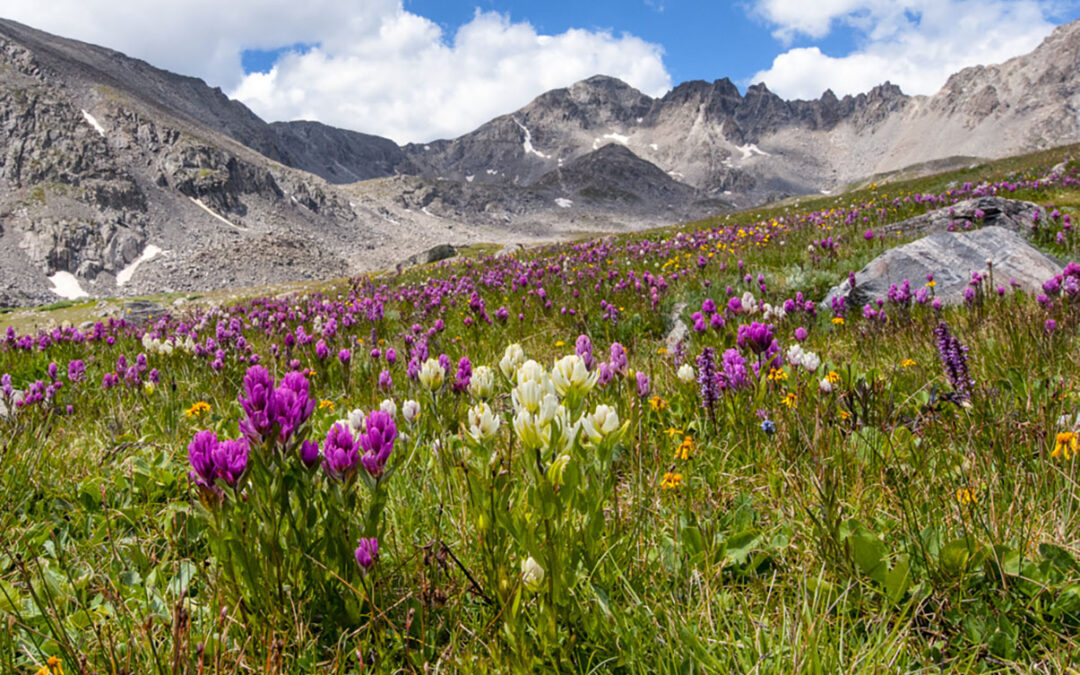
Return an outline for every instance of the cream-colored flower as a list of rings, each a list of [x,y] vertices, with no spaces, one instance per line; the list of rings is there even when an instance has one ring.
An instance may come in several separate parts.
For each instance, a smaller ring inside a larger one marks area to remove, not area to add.
[[[559,395],[565,397],[572,389],[584,395],[595,387],[599,374],[588,370],[583,359],[578,354],[571,354],[564,357],[555,362],[551,375],[554,386]]]
[[[515,377],[518,385],[528,382],[542,382],[549,378],[543,366],[534,360],[530,359],[521,364],[515,372]]]
[[[537,592],[542,586],[543,581],[545,577],[545,571],[541,565],[533,558],[530,556],[521,563],[522,578],[522,582],[526,589],[532,592]]]
[[[495,378],[494,372],[489,366],[479,366],[473,371],[469,385],[469,391],[472,396],[478,399],[486,400],[492,396],[494,392]]]
[[[348,427],[350,431],[354,436],[364,431],[366,424],[366,413],[361,409],[353,409],[348,415],[346,419],[341,421],[342,425]]]
[[[581,424],[587,438],[594,444],[599,444],[607,437],[619,429],[620,422],[616,409],[607,405],[601,404],[596,406],[593,412],[582,417]]]
[[[685,383],[689,383],[694,381],[696,377],[694,369],[691,365],[683,363],[679,368],[677,372],[677,376],[679,380]]]
[[[516,371],[525,361],[525,354],[520,344],[514,343],[507,347],[502,358],[499,363],[500,370],[507,379],[511,379],[514,375]]]
[[[477,441],[487,440],[495,436],[500,427],[501,421],[500,417],[494,414],[486,402],[482,402],[477,405],[470,408],[468,412],[469,432],[473,439]]]
[[[419,374],[419,380],[428,390],[433,391],[439,389],[443,384],[445,380],[445,370],[438,360],[430,357],[421,367]]]
[[[406,400],[402,405],[402,413],[407,422],[411,423],[415,421],[420,412],[420,404],[414,400]]]
[[[396,402],[392,399],[387,398],[382,401],[379,406],[379,410],[391,416],[392,418],[396,418],[398,410]]]

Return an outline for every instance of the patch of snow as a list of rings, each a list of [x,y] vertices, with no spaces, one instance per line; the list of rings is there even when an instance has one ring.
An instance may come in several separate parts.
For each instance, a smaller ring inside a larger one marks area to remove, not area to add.
[[[640,124],[643,122],[643,118],[642,117],[638,117],[637,119],[636,117],[636,123]]]
[[[831,193],[831,191],[827,189],[821,189],[820,192],[824,195],[830,195]]]
[[[628,145],[629,137],[624,135],[612,132],[614,133],[605,134],[603,138],[612,140],[625,146]]]
[[[651,143],[649,147],[654,151],[658,151],[658,144],[654,143]]]
[[[106,135],[105,129],[100,125],[96,118],[84,109],[81,111],[84,118],[102,137],[105,137]]]
[[[558,167],[563,167],[564,159],[562,158],[557,159]]]
[[[732,191],[728,190],[726,190],[722,193],[725,195],[729,195],[732,194]]]
[[[749,144],[742,146],[738,146],[738,150],[743,154],[741,159],[745,160],[756,154],[762,156],[770,156],[769,154],[761,150],[754,144]]]
[[[116,282],[118,286],[122,286],[128,283],[140,265],[151,260],[162,253],[162,249],[154,245],[147,245],[139,256],[116,275]]]
[[[487,169],[486,172],[489,175],[497,175],[499,172],[497,170],[491,169]]]
[[[430,151],[430,147],[429,145],[425,145],[424,148],[425,151]]]
[[[211,209],[198,199],[189,197],[190,201],[191,201],[213,217],[225,224],[233,227],[239,230],[246,230],[247,228],[237,225],[228,220]]]
[[[470,183],[472,183],[474,181],[475,177],[474,175],[469,175],[465,177],[467,182]]]
[[[69,272],[63,271],[59,271],[47,278],[53,285],[52,292],[65,299],[72,300],[90,296],[82,288],[77,278]]]
[[[432,217],[436,217],[431,213],[426,206],[422,207],[421,211],[426,215]]]
[[[733,168],[733,164],[730,158],[724,158],[726,159],[722,160],[722,165],[728,168]]]
[[[573,205],[573,201],[569,199],[565,198],[556,198],[555,203],[561,208],[569,208]]]
[[[548,156],[537,150],[534,147],[531,140],[531,131],[521,123],[514,119],[515,124],[521,128],[525,135],[523,143],[523,148],[525,153],[535,155],[543,159],[547,159]]]
[[[680,172],[676,171],[668,171],[669,176],[670,176],[674,178],[683,178],[684,174]]]

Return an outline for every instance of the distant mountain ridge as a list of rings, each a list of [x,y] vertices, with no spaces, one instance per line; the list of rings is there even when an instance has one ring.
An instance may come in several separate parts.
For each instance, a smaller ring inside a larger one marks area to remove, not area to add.
[[[62,38],[0,19],[0,261],[10,273],[0,277],[0,304],[30,304],[81,291],[104,295],[199,289],[331,276],[383,268],[432,244],[543,240],[569,233],[637,228],[693,218],[792,195],[832,191],[865,177],[954,156],[997,157],[1080,140],[1080,22],[1059,27],[1033,52],[998,65],[964,68],[932,96],[909,96],[887,82],[862,95],[839,98],[829,91],[814,101],[785,101],[758,83],[742,94],[729,79],[685,82],[655,99],[612,77],[599,76],[544,93],[519,110],[502,115],[457,138],[401,146],[388,139],[308,121],[266,123],[243,105],[197,79],[170,73],[106,48]]]

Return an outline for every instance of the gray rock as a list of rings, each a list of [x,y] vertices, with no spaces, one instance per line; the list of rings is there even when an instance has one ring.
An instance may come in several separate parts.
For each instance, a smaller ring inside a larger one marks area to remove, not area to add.
[[[665,346],[669,353],[672,352],[677,344],[686,340],[689,334],[689,328],[681,318],[682,313],[689,306],[684,302],[679,302],[673,307],[672,312],[669,318],[672,324],[671,328],[665,339]]]
[[[456,250],[453,245],[447,243],[437,245],[417,254],[411,256],[397,266],[399,270],[405,268],[420,265],[429,264],[450,258],[456,255]]]
[[[994,286],[1009,286],[1010,279],[1014,279],[1022,290],[1038,293],[1043,282],[1063,270],[1060,264],[1033,247],[1021,235],[1002,227],[992,226],[968,232],[939,232],[883,253],[856,274],[856,287],[852,289],[848,280],[830,290],[820,305],[827,312],[834,297],[846,297],[849,310],[855,310],[865,304],[887,296],[890,286],[910,280],[913,290],[924,285],[927,273],[933,273],[935,282],[934,295],[948,305],[961,303],[973,270],[985,275],[989,270],[985,261],[991,260]]]
[[[883,228],[881,233],[928,234],[951,231],[960,231],[982,226],[996,226],[1005,228],[1024,235],[1030,234],[1034,223],[1046,221],[1047,215],[1044,209],[1035,203],[992,196],[985,196],[958,202],[952,206],[936,210]]]
[[[126,322],[136,324],[142,324],[161,317],[165,313],[165,309],[161,305],[148,301],[131,301],[124,304],[120,315]]]

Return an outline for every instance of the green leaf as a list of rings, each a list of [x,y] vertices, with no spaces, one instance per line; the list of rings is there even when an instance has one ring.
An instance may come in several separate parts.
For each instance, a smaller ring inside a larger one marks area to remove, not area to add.
[[[945,573],[954,576],[958,576],[965,572],[974,552],[967,540],[960,538],[952,541],[945,545],[940,552],[939,559],[942,568]]]
[[[900,558],[886,576],[884,583],[887,597],[890,603],[895,605],[901,601],[909,588],[911,582],[909,561],[905,558]]]
[[[179,565],[176,575],[170,581],[167,588],[167,592],[171,595],[178,597],[184,594],[188,589],[192,580],[196,573],[197,569],[195,565],[188,561],[182,561]]]
[[[850,539],[853,557],[860,570],[873,580],[881,584],[885,585],[888,568],[884,559],[887,554],[887,549],[878,537],[868,532],[863,531],[855,534]]]
[[[1048,543],[1041,543],[1038,547],[1039,552],[1042,557],[1050,561],[1055,568],[1064,573],[1080,571],[1080,567],[1070,553],[1064,549],[1056,545]]]
[[[760,531],[755,528],[749,528],[733,535],[728,538],[726,542],[727,546],[726,557],[729,561],[741,565],[745,564],[748,557],[753,550],[757,549],[761,535]]]
[[[23,602],[21,596],[13,584],[6,581],[0,580],[0,612],[15,613],[22,610]]]

